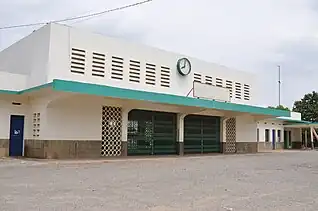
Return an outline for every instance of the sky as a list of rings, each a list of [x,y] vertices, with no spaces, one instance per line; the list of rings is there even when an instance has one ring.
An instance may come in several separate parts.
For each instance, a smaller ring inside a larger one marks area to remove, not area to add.
[[[257,74],[258,95],[257,99],[259,106],[278,105],[278,69],[277,65],[281,65],[281,104],[291,108],[295,100],[299,100],[307,93],[318,90],[318,60],[314,57],[318,56],[318,0],[312,0],[194,0],[153,0],[152,2],[132,8],[110,13],[83,21],[77,21],[65,22],[65,24],[106,35],[156,47],[170,51],[181,53],[207,61],[227,66],[232,68]],[[61,19],[101,11],[137,2],[141,0],[53,0],[0,0],[0,26],[23,24]],[[39,28],[40,26],[5,30],[0,30],[0,50],[5,48]]]

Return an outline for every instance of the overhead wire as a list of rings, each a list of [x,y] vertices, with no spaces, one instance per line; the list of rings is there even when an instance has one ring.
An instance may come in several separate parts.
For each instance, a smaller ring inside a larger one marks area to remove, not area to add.
[[[8,26],[0,27],[0,30],[12,29],[17,28],[28,27],[42,25],[50,23],[59,23],[64,22],[81,19],[91,19],[91,18],[102,15],[106,13],[117,11],[133,7],[141,5],[152,1],[154,0],[145,0],[140,2],[139,2],[111,9],[106,10],[99,12],[88,14],[87,15],[75,16],[73,17],[56,20],[50,21],[25,24],[14,25]],[[77,23],[79,22],[74,22]],[[83,20],[85,21],[87,20]]]

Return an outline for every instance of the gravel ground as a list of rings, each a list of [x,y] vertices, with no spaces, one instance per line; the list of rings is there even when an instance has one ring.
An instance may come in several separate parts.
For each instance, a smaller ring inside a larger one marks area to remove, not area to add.
[[[287,152],[247,155],[190,157],[178,158],[165,158],[145,160],[114,161],[110,162],[95,161],[90,163],[85,163],[74,161],[25,161],[10,159],[0,159],[0,211],[33,211],[40,210],[47,211],[54,210],[121,211],[141,211],[145,210],[158,211],[194,210],[221,211],[262,211],[277,210],[300,211],[304,210],[311,211],[318,211],[318,152],[310,151],[302,152]]]

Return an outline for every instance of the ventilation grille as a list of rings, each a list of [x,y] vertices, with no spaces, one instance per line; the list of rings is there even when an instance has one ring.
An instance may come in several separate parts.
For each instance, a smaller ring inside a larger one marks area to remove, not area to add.
[[[33,113],[33,138],[38,138],[40,135],[40,113]]]
[[[71,68],[70,68],[72,73],[83,74],[85,73],[85,67],[86,51],[81,49],[76,48],[72,48],[71,51]]]
[[[202,77],[201,74],[195,73],[194,74],[194,82],[199,82],[200,84],[202,79],[200,78]]]
[[[135,60],[130,60],[129,67],[129,81],[132,82],[136,83],[140,83],[140,62]]]
[[[162,88],[163,87],[170,87],[170,68],[162,66],[161,67],[161,76],[160,80]]]
[[[156,66],[154,64],[146,63],[146,68],[145,83],[148,85],[156,85]]]
[[[226,88],[229,89],[230,97],[231,99],[233,95],[233,82],[228,80],[226,80]]]
[[[92,76],[101,77],[105,77],[105,54],[104,54],[93,52],[92,65]]]
[[[121,139],[122,135],[121,131],[122,119],[122,109],[119,107],[102,106],[102,128],[101,155],[104,156],[120,156],[121,154]]]
[[[236,82],[235,85],[235,98],[238,99],[242,99],[242,92],[241,83]]]
[[[234,118],[230,118],[225,122],[226,130],[226,143],[225,152],[228,153],[236,153],[236,119]]]
[[[219,78],[216,78],[216,86],[219,87],[223,87],[223,80]]]
[[[248,84],[244,84],[244,100],[250,100],[250,86]]]
[[[111,79],[119,80],[123,80],[123,71],[124,59],[120,57],[112,56],[112,60],[111,75]]]
[[[205,83],[209,85],[212,85],[212,77],[210,76],[205,76]]]

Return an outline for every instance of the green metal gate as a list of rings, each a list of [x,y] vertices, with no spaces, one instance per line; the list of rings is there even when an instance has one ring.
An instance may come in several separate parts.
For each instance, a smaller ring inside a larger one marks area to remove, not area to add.
[[[160,112],[147,111],[141,110],[133,110],[129,112],[128,121],[128,141],[127,145],[128,149],[128,155],[160,155],[177,154],[176,131],[176,114],[172,113]]]
[[[209,116],[191,115],[187,115],[184,120],[184,153],[188,154],[193,153],[218,153],[221,151],[220,146],[220,117]]]

